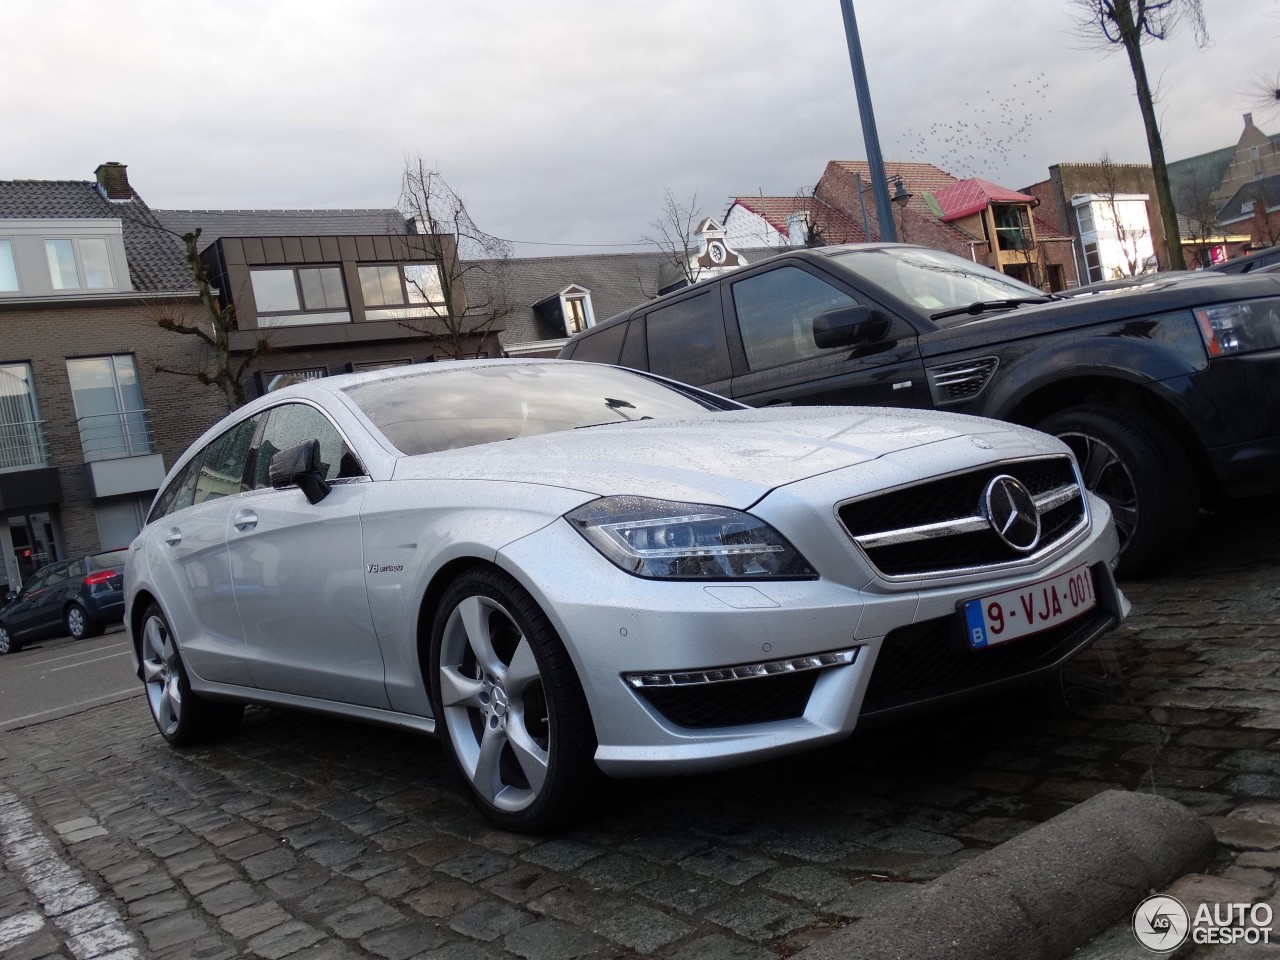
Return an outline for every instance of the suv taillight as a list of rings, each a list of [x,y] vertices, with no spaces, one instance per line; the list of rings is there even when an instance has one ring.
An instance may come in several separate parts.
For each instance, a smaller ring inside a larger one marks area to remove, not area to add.
[[[117,576],[117,571],[98,571],[87,575],[84,580],[85,586],[93,586],[99,584],[105,583]]]

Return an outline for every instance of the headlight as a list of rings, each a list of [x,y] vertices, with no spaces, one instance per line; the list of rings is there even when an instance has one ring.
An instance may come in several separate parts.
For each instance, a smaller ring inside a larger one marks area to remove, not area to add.
[[[814,579],[817,575],[807,562],[784,538],[765,523],[749,514],[723,507],[625,496],[601,498],[565,514],[571,525],[604,556],[626,572],[640,577],[687,580]]]
[[[1271,349],[1280,348],[1280,298],[1266,298],[1194,309],[1194,313],[1209,356],[1213,358]]]

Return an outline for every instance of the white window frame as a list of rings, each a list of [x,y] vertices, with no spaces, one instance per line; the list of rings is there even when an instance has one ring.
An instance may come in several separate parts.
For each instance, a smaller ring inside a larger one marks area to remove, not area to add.
[[[579,331],[573,330],[570,321],[571,315],[570,304],[573,300],[582,303],[583,311],[584,329],[589,329],[596,324],[591,298],[591,291],[579,285],[570,285],[558,293],[566,337],[572,337]]]
[[[0,298],[67,297],[88,298],[133,290],[123,241],[122,220],[107,218],[92,219],[60,218],[42,219],[0,219],[0,239],[8,240],[18,283],[18,290],[0,290]],[[72,242],[78,286],[73,288],[54,288],[45,241],[68,240]],[[99,240],[105,243],[110,285],[103,287],[87,287],[80,244],[86,240]]]

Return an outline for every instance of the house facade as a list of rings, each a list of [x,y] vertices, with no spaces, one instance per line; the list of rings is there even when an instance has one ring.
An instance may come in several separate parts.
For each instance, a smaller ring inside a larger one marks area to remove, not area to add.
[[[471,357],[498,356],[506,317],[501,307],[489,312],[445,303],[441,270],[458,271],[456,263],[440,262],[457,256],[450,237],[431,243],[409,230],[404,218],[390,209],[339,211],[157,211],[157,215],[173,233],[183,235],[200,228],[199,253],[224,302],[234,306],[237,327],[230,335],[232,353],[252,358],[246,371],[246,389],[250,398],[301,380],[404,364]],[[455,282],[455,298],[467,296],[465,285]]]
[[[92,181],[0,180],[0,494],[0,577],[13,589],[43,564],[97,550],[123,547],[132,540],[167,469],[193,438],[225,412],[219,393],[192,380],[156,373],[157,350],[173,363],[198,363],[202,352],[190,337],[172,339],[159,332],[154,319],[158,310],[197,318],[200,308],[181,247],[131,187],[123,164],[100,164]]]

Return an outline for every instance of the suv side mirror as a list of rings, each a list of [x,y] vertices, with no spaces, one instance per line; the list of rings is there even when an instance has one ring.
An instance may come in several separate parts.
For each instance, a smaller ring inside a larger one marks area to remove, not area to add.
[[[314,505],[327,496],[331,488],[324,476],[325,472],[320,456],[319,440],[311,439],[276,453],[272,457],[269,466],[269,476],[272,487],[278,489],[295,485],[300,488],[310,503]]]
[[[875,314],[868,306],[858,304],[821,313],[814,317],[812,333],[815,344],[820,349],[849,346],[872,342],[881,339],[888,333],[890,325],[888,320]]]

